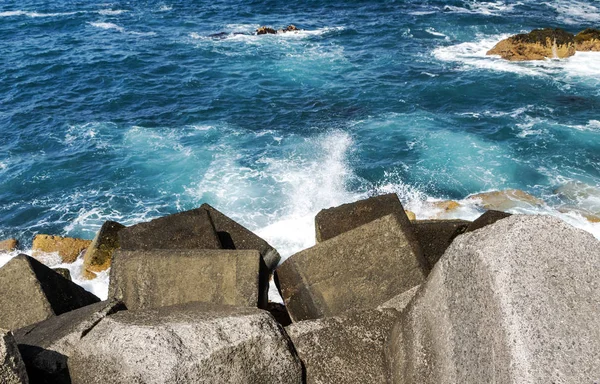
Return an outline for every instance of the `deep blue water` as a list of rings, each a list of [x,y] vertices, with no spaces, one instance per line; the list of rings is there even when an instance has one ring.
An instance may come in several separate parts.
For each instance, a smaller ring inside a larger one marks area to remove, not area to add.
[[[423,199],[460,198],[486,190],[518,188],[545,199],[550,212],[567,203],[576,206],[585,202],[563,202],[552,191],[573,180],[600,187],[600,53],[578,54],[570,59],[532,63],[508,63],[484,53],[505,36],[541,27],[560,27],[575,33],[587,27],[600,27],[600,1],[462,1],[221,1],[54,1],[2,1],[0,7],[0,239],[15,236],[27,244],[36,232],[91,238],[105,219],[130,224],[209,202],[289,252],[311,243],[313,216],[319,209],[380,192],[395,191],[409,208],[419,211]],[[272,36],[249,36],[260,24],[280,28],[292,23],[305,30],[301,33]],[[209,38],[209,34],[228,32],[225,38]]]

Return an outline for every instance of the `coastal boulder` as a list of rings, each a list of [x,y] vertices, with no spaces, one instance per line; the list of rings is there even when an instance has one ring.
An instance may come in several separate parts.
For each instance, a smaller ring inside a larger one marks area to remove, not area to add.
[[[276,271],[281,293],[291,318],[294,322],[336,315],[349,310],[374,308],[399,294],[423,282],[427,275],[428,267],[417,241],[406,233],[412,234],[412,227],[404,215],[406,223],[404,225],[395,213],[378,219],[325,241],[289,257]]]
[[[528,193],[517,189],[508,189],[510,190],[495,191],[480,193],[471,195],[466,199],[473,201],[478,205],[484,209],[489,210],[505,211],[516,208],[526,208],[542,206],[544,202]]]
[[[49,235],[39,234],[34,237],[32,248],[32,253],[33,257],[39,257],[47,253],[58,253],[64,263],[73,263],[84,250],[90,245],[91,241],[82,239]]]
[[[130,310],[152,308],[186,303],[194,301],[221,304],[256,307],[265,307],[267,302],[268,284],[268,273],[265,267],[261,268],[260,254],[255,250],[205,250],[199,249],[181,250],[156,250],[127,251],[119,250],[114,254],[113,264],[110,273],[109,297],[121,299]]]
[[[452,242],[454,238],[465,231],[471,222],[462,220],[421,220],[413,222],[413,228],[426,260],[430,268],[434,266]]]
[[[275,29],[264,26],[260,26],[256,31],[257,36],[258,35],[271,34],[276,34],[277,32]]]
[[[254,308],[210,305],[203,303],[189,303],[184,305],[165,307],[153,310],[124,311],[105,318],[83,337],[68,361],[68,365],[73,384],[86,383],[111,383],[118,384],[141,383],[153,384],[172,383],[203,383],[302,384],[302,367],[289,339],[280,327],[267,312]]]
[[[513,383],[517,382],[538,383],[576,383],[597,381],[600,376],[600,366],[592,356],[600,356],[600,330],[598,319],[600,311],[600,242],[590,234],[570,226],[555,217],[514,215],[477,231],[463,234],[456,238],[407,307],[401,314],[391,333],[387,351],[394,383]]]
[[[117,222],[111,221],[106,221],[102,226],[92,242],[88,247],[85,253],[83,266],[85,271],[84,277],[89,278],[95,278],[96,276],[94,272],[100,272],[110,268],[113,253],[115,249],[119,248],[119,241],[118,234],[121,229],[125,228],[125,226]]]
[[[39,323],[16,330],[14,334],[26,367],[29,378],[33,382],[38,383],[71,384],[67,361],[79,340],[83,337],[101,320],[107,316],[126,308],[122,303],[115,301],[104,301],[71,311],[59,316],[52,317]]]
[[[581,32],[576,35],[575,38],[576,47],[577,51],[600,51],[600,30],[596,29],[588,28]]]
[[[18,246],[18,241],[15,239],[5,239],[7,240],[0,241],[0,253],[5,252],[11,252],[15,250]]]
[[[29,382],[26,370],[13,335],[10,330],[0,329],[0,383],[5,384],[28,384]]]
[[[565,58],[575,55],[575,36],[561,29],[555,29],[547,28],[545,29],[537,29],[525,34],[518,34],[501,41],[495,46],[487,52],[487,55],[499,55],[504,59],[512,61],[537,60],[542,60],[548,58]]]
[[[384,353],[385,342],[398,315],[397,311],[393,309],[382,309],[351,312],[338,316],[314,320],[307,320],[292,324],[286,330],[306,370],[306,384],[387,384],[389,368],[385,362]]]
[[[315,216],[316,239],[318,243],[327,240],[384,216],[391,214],[396,214],[401,224],[406,230],[408,237],[414,238],[409,229],[410,225],[409,219],[406,214],[396,194],[390,193],[331,208],[322,210]]]
[[[124,250],[176,249],[220,249],[221,245],[213,224],[208,212],[203,209],[195,209],[162,217],[146,222],[120,229],[118,233],[120,248]]]
[[[280,256],[276,249],[275,249],[264,240],[243,226],[222,213],[208,204],[203,204],[200,208],[207,211],[213,223],[223,249],[244,250],[257,250],[261,255],[268,269],[272,270],[276,267],[280,260]]]
[[[100,301],[97,297],[88,292],[78,285],[68,280],[31,257],[24,255],[19,255],[11,260],[0,269],[0,328],[4,328],[14,330],[81,307]]]

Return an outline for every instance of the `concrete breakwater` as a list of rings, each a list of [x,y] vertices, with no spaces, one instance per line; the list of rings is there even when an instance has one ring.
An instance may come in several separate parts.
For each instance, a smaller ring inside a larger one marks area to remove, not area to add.
[[[596,362],[600,352],[600,242],[591,235],[550,216],[512,215],[491,209],[475,220],[411,220],[394,193],[322,210],[315,218],[316,245],[295,254],[280,264],[280,255],[270,244],[209,205],[127,227],[107,221],[93,241],[83,244],[70,239],[44,237],[40,244],[56,244],[57,252],[71,255],[85,249],[85,268],[91,275],[110,266],[109,299],[103,302],[30,256],[18,255],[0,269],[1,383],[49,382],[58,383],[209,383],[362,383],[599,382],[600,368]],[[269,302],[267,292],[269,280],[274,278],[285,305]],[[441,204],[439,209],[452,210],[454,203]],[[491,197],[486,197],[489,208],[494,208]]]

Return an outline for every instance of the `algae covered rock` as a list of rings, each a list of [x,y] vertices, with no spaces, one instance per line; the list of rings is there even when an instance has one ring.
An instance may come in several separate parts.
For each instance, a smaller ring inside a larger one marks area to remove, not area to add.
[[[15,250],[18,246],[18,241],[15,239],[5,239],[7,240],[0,241],[0,253],[5,252],[10,252]]]
[[[118,232],[126,226],[113,221],[106,221],[102,226],[92,242],[87,249],[84,256],[84,268],[87,274],[84,273],[84,277],[91,278],[95,277],[94,272],[100,272],[110,268],[113,253],[119,246]]]
[[[575,36],[572,34],[561,29],[555,29],[547,28],[545,29],[537,29],[525,34],[518,34],[501,41],[495,46],[487,52],[487,55],[499,55],[504,59],[511,61],[540,60],[548,58],[565,58],[574,55],[576,50],[575,45]]]
[[[575,37],[576,47],[577,51],[600,51],[600,30],[596,29],[588,28],[583,31],[579,32]]]
[[[37,234],[34,238],[32,246],[32,254],[34,257],[38,257],[46,253],[52,253],[57,252],[64,263],[73,263],[83,251],[87,249],[91,242],[90,240],[41,234]]]

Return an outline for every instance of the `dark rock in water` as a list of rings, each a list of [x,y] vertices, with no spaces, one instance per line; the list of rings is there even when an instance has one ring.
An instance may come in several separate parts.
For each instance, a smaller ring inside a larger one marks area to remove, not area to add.
[[[258,35],[271,34],[276,34],[277,32],[275,29],[264,26],[260,26],[256,31],[257,36]]]
[[[475,220],[468,226],[464,232],[471,232],[477,230],[486,226],[494,223],[497,221],[511,216],[511,214],[500,211],[490,210],[484,212],[480,217]]]
[[[17,343],[14,338],[12,332],[0,328],[0,383],[5,384],[28,384],[29,382],[25,366],[18,349]]]
[[[0,241],[0,253],[5,252],[3,251],[10,252],[15,251],[18,246],[18,241],[15,239],[8,239],[6,240]]]
[[[70,281],[72,281],[72,276],[71,278],[70,270],[66,268],[53,268],[53,272],[54,271],[62,276],[66,279]]]
[[[223,39],[230,35],[226,32],[218,32],[220,33],[216,33],[208,35],[208,37],[220,39]]]
[[[299,31],[299,30],[296,26],[291,24],[292,25],[288,25],[286,28],[282,29],[282,32],[288,32]]]
[[[410,226],[410,222],[396,194],[390,193],[343,205],[336,207],[321,210],[315,217],[316,237],[318,243],[327,240],[384,216],[391,214],[396,214],[404,227],[411,233]],[[409,237],[415,237],[409,232]]]
[[[68,363],[73,383],[104,383],[119,384],[142,383],[237,383],[260,384],[302,384],[302,367],[289,339],[282,329],[267,312],[254,308],[210,305],[201,303],[190,304],[161,308],[156,310],[124,311],[105,318],[80,340]]]
[[[84,307],[15,331],[15,338],[18,342],[20,351],[26,366],[29,377],[32,382],[39,383],[70,384],[71,380],[68,372],[67,361],[79,340],[83,337],[99,322],[107,316],[126,309],[124,305],[117,301],[104,301]]]
[[[111,221],[106,221],[102,226],[92,242],[87,249],[84,256],[84,262],[83,267],[87,273],[83,276],[89,278],[94,278],[95,276],[94,272],[100,272],[110,268],[113,253],[119,246],[119,239],[118,234],[121,229],[125,228],[125,226],[117,222]]]
[[[577,51],[600,51],[600,30],[596,29],[588,28],[581,32],[576,35],[575,38],[576,47]]]
[[[454,238],[465,231],[471,222],[462,220],[422,220],[413,222],[413,227],[418,241],[421,247],[424,256],[428,262],[431,269],[437,262],[451,243]]]
[[[600,355],[600,330],[598,318],[600,311],[600,283],[598,279],[600,268],[600,242],[590,234],[570,226],[557,218],[545,216],[514,215],[479,230],[460,235],[452,243],[408,306],[401,314],[390,336],[387,353],[392,373],[392,383],[556,383],[573,383],[594,382],[600,375],[600,366],[596,357]]]
[[[413,230],[410,223],[402,224],[397,215],[388,215],[344,233],[291,256],[276,270],[281,293],[289,313],[294,322],[302,320],[333,316],[349,310],[374,308],[401,293],[423,282],[427,274],[428,268],[417,241],[406,235]]]
[[[213,224],[207,212],[203,209],[198,208],[193,210],[178,213],[158,218],[148,222],[138,224],[122,229],[118,232],[120,248],[126,250],[174,249],[221,249],[221,245]]]
[[[575,36],[572,34],[561,29],[538,29],[526,34],[520,34],[512,36],[500,42],[486,54],[488,55],[499,55],[503,58],[511,61],[534,60],[542,60],[548,58],[565,58],[575,54]]]
[[[78,285],[68,280],[33,258],[26,255],[19,255],[11,260],[0,269],[0,327],[14,330],[81,307],[100,301],[97,297],[88,292]]]
[[[211,250],[192,249],[188,250],[152,250],[130,251],[119,250],[115,253],[110,275],[109,297],[121,299],[130,310],[160,307],[196,301],[201,302],[265,308],[267,302],[268,284],[268,271],[261,267],[261,257],[257,250]]]
[[[386,345],[386,340],[398,315],[398,311],[391,309],[352,312],[338,316],[314,320],[303,321],[290,325],[286,329],[306,370],[306,383],[334,384],[343,383],[370,384],[387,383],[389,369],[384,359],[384,349]]]
[[[223,248],[224,249],[249,250],[258,250],[260,253],[267,267],[271,270],[275,268],[280,260],[280,256],[277,251],[264,240],[243,226],[228,217],[208,204],[203,204],[200,208],[207,211],[212,221]]]

